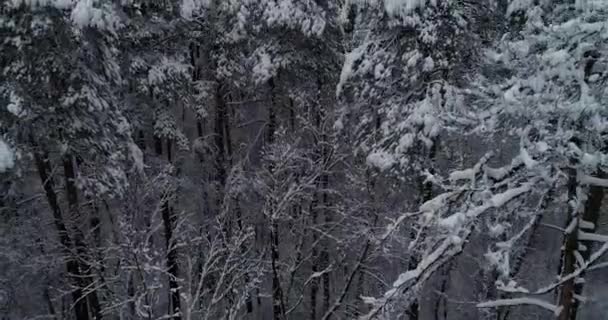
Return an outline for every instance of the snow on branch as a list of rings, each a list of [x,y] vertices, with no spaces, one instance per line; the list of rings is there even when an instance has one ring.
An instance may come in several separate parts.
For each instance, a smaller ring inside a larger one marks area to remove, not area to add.
[[[374,306],[370,312],[360,319],[373,319],[390,301],[394,299],[409,288],[420,286],[422,282],[426,279],[436,270],[439,265],[463,250],[463,244],[472,232],[474,223],[480,216],[489,210],[495,208],[500,208],[516,198],[531,191],[533,186],[537,180],[533,180],[521,185],[493,195],[482,204],[471,208],[464,212],[456,213],[437,222],[437,226],[444,229],[448,229],[448,232],[443,234],[443,239],[438,239],[436,248],[431,252],[425,255],[415,268],[400,274],[383,296],[378,299],[366,298],[366,302]],[[433,214],[445,204],[446,199],[450,193],[445,193],[423,204],[420,211]],[[447,223],[453,220],[458,216],[458,223]]]
[[[526,292],[531,295],[542,295],[550,292],[556,289],[564,283],[570,280],[575,279],[588,270],[598,269],[604,267],[602,264],[593,265],[597,261],[608,252],[608,242],[604,242],[603,246],[592,254],[587,261],[580,263],[576,270],[569,274],[563,276],[559,278],[559,280],[546,286],[533,291]],[[513,293],[522,293],[521,289],[514,289],[507,286],[505,287],[499,287],[498,289],[504,292]]]
[[[584,241],[592,241],[599,242],[608,243],[608,236],[594,233],[590,233],[582,231],[578,231],[578,239]]]
[[[494,308],[504,306],[532,305],[538,306],[542,308],[552,312],[556,317],[560,314],[564,306],[557,306],[542,300],[533,298],[514,298],[512,299],[503,299],[485,302],[477,304],[477,308]]]
[[[608,188],[608,179],[605,179],[594,177],[587,175],[581,174],[578,178],[580,183],[584,185],[598,186],[601,187]]]

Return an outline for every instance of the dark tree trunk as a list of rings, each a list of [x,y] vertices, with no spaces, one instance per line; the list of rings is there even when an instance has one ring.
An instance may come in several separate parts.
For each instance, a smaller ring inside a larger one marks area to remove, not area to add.
[[[47,306],[51,319],[58,319],[57,316],[56,312],[51,299],[48,286],[44,288],[43,296],[47,303]]]
[[[562,276],[572,273],[576,270],[576,259],[575,254],[578,250],[584,260],[589,259],[594,243],[591,241],[579,241],[578,236],[579,230],[589,233],[594,233],[600,216],[600,210],[604,196],[604,188],[600,186],[590,186],[588,196],[582,214],[578,213],[574,216],[571,219],[581,219],[592,224],[593,228],[584,229],[580,227],[580,222],[577,222],[576,228],[566,235],[564,248]],[[582,294],[584,282],[577,283],[573,278],[561,286],[559,303],[563,308],[558,320],[576,320],[580,301],[574,297]],[[571,198],[576,195],[576,178],[574,172],[570,179]],[[605,172],[599,171],[596,175],[601,178],[606,178]],[[578,246],[582,244],[586,249],[581,252]],[[572,220],[568,222],[572,224]]]
[[[132,275],[129,275],[129,279],[127,293],[130,300],[128,304],[128,315],[127,319],[131,320],[135,320],[136,318],[136,305],[135,298],[136,300],[135,291],[135,287],[134,280]]]
[[[82,293],[81,282],[82,277],[77,258],[74,257],[74,247],[73,242],[69,234],[63,218],[61,210],[55,190],[55,182],[53,176],[50,175],[52,170],[48,156],[45,152],[39,150],[34,153],[35,162],[47,200],[53,214],[53,220],[58,233],[61,245],[67,259],[66,264],[66,270],[71,279],[73,284],[76,288],[71,292],[72,300],[74,304],[74,310],[76,318],[86,320],[90,319],[87,301]]]
[[[274,78],[270,78],[268,82],[270,89],[271,101],[268,107],[268,121],[266,133],[266,143],[271,145],[274,141],[274,137],[277,125],[276,116],[276,109],[275,111],[277,101],[276,100],[276,88]]]
[[[172,246],[173,236],[173,230],[176,218],[170,203],[171,195],[172,191],[168,190],[163,196],[163,201],[161,204],[161,210],[164,230],[165,244],[167,257],[166,263],[167,271],[169,275],[169,300],[170,302],[169,311],[171,315],[171,319],[180,320],[180,300],[178,278],[179,274],[178,257],[176,249]],[[157,156],[162,157],[162,138],[155,135],[155,149]],[[170,164],[172,161],[172,143],[170,139],[167,139],[166,145],[167,153],[167,160]]]
[[[424,182],[424,178],[421,176],[421,199],[423,203],[432,199],[433,195],[432,182]],[[419,311],[420,307],[417,296],[415,297],[407,312],[410,320],[419,320]],[[428,158],[431,164],[428,172],[434,173],[433,163],[434,163],[436,156],[436,146],[438,142],[437,140],[434,140],[432,145],[429,151]],[[408,268],[411,270],[417,268],[419,261],[419,257],[416,256],[416,253],[411,253]]]
[[[271,236],[271,261],[272,269],[273,313],[274,320],[282,320],[286,319],[283,295],[280,278],[278,265],[280,257],[279,256],[279,247],[278,224],[276,221],[272,221],[270,236]]]
[[[137,144],[139,148],[143,151],[147,150],[146,149],[146,143],[144,134],[143,130],[139,130],[137,141]]]
[[[322,211],[324,215],[326,228],[330,228],[333,221],[330,210],[326,209],[329,207],[329,200],[327,191],[329,187],[329,177],[326,166],[328,165],[329,159],[328,142],[327,135],[324,128],[322,126],[323,121],[325,121],[325,114],[323,111],[322,106],[319,106],[319,121],[317,127],[322,132],[320,145],[321,157],[323,172],[320,178],[321,180],[321,205],[323,209]],[[331,293],[330,282],[330,272],[324,272],[322,276],[323,290],[323,312],[328,313],[330,306]],[[325,237],[323,244],[323,251],[321,254],[321,268],[326,269],[330,267],[330,256],[329,249],[331,245],[329,237]],[[326,318],[329,320],[331,315]]]
[[[596,231],[598,222],[600,217],[600,211],[605,194],[604,187],[598,186],[590,186],[589,195],[585,207],[583,217],[583,221],[592,223],[593,227],[590,229],[584,229],[585,232],[593,233]],[[594,243],[591,241],[582,241],[582,244],[587,248],[581,254],[584,260],[589,259]],[[570,320],[576,320],[579,306],[579,300],[575,300],[571,309],[570,315]],[[582,295],[584,283],[580,282],[575,284],[574,290],[576,295]],[[602,170],[596,175],[600,178],[604,179],[608,176]]]
[[[578,248],[578,224],[579,212],[573,210],[579,210],[576,208],[571,208],[572,210],[568,210],[569,218],[566,225],[569,226],[573,223],[577,224],[570,232],[565,234],[561,265],[561,275],[566,275],[572,273],[576,267],[576,260],[575,253]],[[563,308],[558,318],[560,320],[570,320],[570,315],[574,305],[575,279],[570,279],[562,284],[559,293],[559,305],[563,307]],[[577,186],[576,169],[570,169],[568,185],[568,203],[576,202],[576,192]]]
[[[318,278],[314,277],[312,280],[310,286],[310,320],[316,320],[316,315],[318,287]],[[319,271],[318,262],[319,257],[318,252],[317,245],[318,237],[317,232],[318,231],[314,230],[311,232],[312,240],[311,244],[313,245],[312,249],[311,260],[312,262],[311,267],[311,271],[313,275]],[[318,217],[317,210],[318,204],[317,195],[314,195],[314,198],[310,206],[311,218],[311,224],[314,229],[318,222]]]
[[[214,137],[216,152],[215,167],[216,165],[216,208],[218,215],[223,204],[223,196],[226,179],[226,171],[225,134],[224,132],[226,124],[226,106],[223,95],[223,88],[221,83],[218,83],[216,91],[216,101]]]
[[[270,210],[269,214],[270,224],[270,237],[272,277],[272,294],[273,316],[273,320],[284,320],[286,317],[286,312],[284,304],[284,299],[280,280],[279,259],[279,233],[278,223],[274,216],[274,212],[276,204],[273,200],[269,205]],[[268,81],[270,89],[271,102],[268,106],[268,124],[266,132],[266,142],[269,146],[274,142],[276,127],[276,89],[274,79],[272,78]],[[274,167],[271,163],[267,169],[272,173],[274,169]]]
[[[65,181],[66,192],[71,220],[79,224],[81,219],[78,196],[78,190],[76,186],[76,170],[74,166],[74,159],[69,153],[63,156],[63,162]],[[82,289],[90,286],[93,281],[91,273],[92,267],[88,262],[90,257],[88,257],[87,248],[84,242],[84,237],[81,230],[77,226],[73,228],[74,232],[74,242],[78,259],[78,265],[81,277],[80,281]],[[96,291],[84,292],[88,305],[88,310],[94,319],[101,319],[99,299]]]

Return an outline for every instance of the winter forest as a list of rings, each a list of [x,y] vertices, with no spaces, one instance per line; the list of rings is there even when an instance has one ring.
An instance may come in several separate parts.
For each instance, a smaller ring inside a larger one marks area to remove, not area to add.
[[[0,0],[0,319],[113,320],[255,320],[608,320],[608,201],[604,196],[608,183],[608,0]]]

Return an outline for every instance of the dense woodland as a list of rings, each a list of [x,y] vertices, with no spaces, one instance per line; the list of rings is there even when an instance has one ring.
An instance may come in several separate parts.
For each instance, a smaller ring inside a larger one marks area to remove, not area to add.
[[[608,183],[608,0],[0,0],[0,319],[130,320],[134,319],[405,320],[606,320],[608,311],[608,202],[603,198]]]

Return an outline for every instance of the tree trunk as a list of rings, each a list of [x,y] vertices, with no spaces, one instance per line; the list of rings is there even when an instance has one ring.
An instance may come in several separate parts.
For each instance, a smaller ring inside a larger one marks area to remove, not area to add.
[[[424,182],[424,178],[421,176],[421,199],[423,203],[432,199],[433,197],[432,182]],[[417,297],[415,297],[407,312],[410,320],[419,320],[419,310],[420,306]],[[428,158],[431,164],[429,170],[430,173],[434,173],[433,163],[434,163],[436,156],[436,146],[438,141],[434,139],[433,144],[430,148]],[[417,268],[419,260],[415,253],[411,253],[408,268],[411,270]]]
[[[67,260],[66,263],[66,270],[73,284],[76,288],[71,293],[76,319],[88,320],[90,317],[88,311],[88,304],[82,292],[81,281],[82,277],[77,259],[72,252],[74,248],[73,242],[69,235],[66,225],[63,218],[61,210],[55,190],[55,182],[53,176],[50,175],[52,170],[47,153],[39,150],[34,153],[35,162],[47,200],[53,214],[53,220],[58,233],[61,245]]]
[[[310,289],[310,320],[316,320],[317,297],[318,291],[318,278],[316,277],[311,280]],[[318,238],[317,231],[313,230],[311,233],[312,237],[312,243],[311,266],[311,273],[314,274],[319,271],[318,263],[318,255],[317,244]],[[314,198],[310,206],[311,218],[311,224],[313,228],[316,228],[318,218],[317,209],[318,204],[317,195],[313,195]]]
[[[270,234],[271,238],[271,261],[272,269],[273,313],[274,320],[281,320],[285,319],[285,311],[284,302],[278,266],[279,260],[279,247],[278,224],[274,219],[271,223],[271,230]]]
[[[326,228],[331,228],[332,220],[331,212],[327,209],[329,206],[329,200],[327,191],[329,187],[329,177],[326,166],[328,165],[329,161],[328,140],[326,132],[322,125],[325,115],[321,106],[318,106],[318,118],[317,128],[322,132],[321,137],[320,146],[322,167],[323,172],[320,177],[321,181],[321,200],[322,211],[324,215]],[[330,272],[324,272],[322,276],[323,288],[323,312],[327,313],[330,308],[331,291],[330,284]],[[330,245],[330,238],[325,237],[323,244],[323,250],[321,254],[321,267],[323,271],[330,267],[330,255],[329,251]],[[332,314],[328,314],[327,320],[329,320]]]
[[[226,106],[224,101],[222,84],[218,83],[216,91],[216,101],[214,137],[216,152],[215,164],[216,172],[215,183],[216,181],[216,200],[215,202],[218,216],[223,206],[223,196],[226,179],[226,169],[225,164],[226,160],[225,147],[225,134],[224,132],[226,124]]]
[[[578,213],[570,219],[577,219],[576,226],[565,238],[563,262],[562,276],[572,273],[576,270],[576,259],[575,255],[581,244],[586,248],[580,254],[584,260],[589,259],[594,243],[591,241],[578,241],[578,234],[579,230],[590,233],[594,233],[600,216],[600,210],[604,196],[604,188],[600,186],[590,186],[587,199],[582,214]],[[576,320],[580,301],[574,297],[582,294],[584,282],[577,283],[576,279],[571,279],[562,285],[560,292],[559,302],[563,309],[558,320]],[[591,223],[594,227],[581,230],[580,220]],[[600,171],[596,174],[600,178],[606,178],[605,172]],[[569,183],[576,184],[576,178],[574,175]],[[576,187],[570,186],[574,191],[573,197],[576,195]],[[573,222],[571,220],[568,225]]]
[[[45,301],[46,299],[47,305],[47,306],[51,319],[58,319],[57,316],[56,312],[51,299],[48,286],[47,285],[44,289],[43,294]]]
[[[590,186],[589,195],[585,207],[583,215],[583,221],[592,223],[593,228],[583,230],[586,232],[595,233],[600,216],[600,211],[604,197],[604,187],[598,186]],[[594,243],[591,241],[582,241],[581,244],[587,248],[581,254],[584,260],[589,260]],[[570,315],[570,320],[576,320],[579,304],[579,300],[575,300],[571,309]],[[575,284],[574,293],[577,295],[582,295],[584,283],[580,282]],[[605,179],[607,175],[602,170],[596,175],[600,178]]]
[[[170,205],[171,191],[167,191],[167,193],[163,195],[163,201],[161,205],[162,216],[167,256],[166,265],[169,276],[169,311],[172,319],[180,320],[180,300],[178,279],[179,271],[177,251],[175,249],[172,245],[173,235],[173,230],[176,218]],[[162,137],[155,137],[155,149],[157,156],[162,157]],[[166,143],[167,155],[167,159],[170,164],[172,161],[172,142],[168,139]]]
[[[74,158],[69,154],[65,154],[63,158],[63,165],[64,169],[66,193],[71,219],[78,224],[81,217],[80,213],[78,197],[78,190],[76,186],[76,171],[74,165]],[[87,248],[84,242],[84,237],[81,230],[76,226],[74,229],[74,242],[78,259],[78,264],[80,271],[82,288],[89,288],[93,282],[91,272],[92,266],[88,264],[89,258],[87,252]],[[88,310],[94,319],[101,319],[100,306],[96,290],[84,293],[88,304]]]
[[[273,200],[269,203],[270,235],[271,256],[272,278],[273,320],[282,320],[286,318],[283,294],[280,280],[279,267],[279,234],[278,223],[274,217],[275,204]],[[270,88],[271,102],[268,106],[268,124],[266,132],[266,144],[271,145],[274,141],[274,137],[276,129],[276,91],[274,80],[272,77],[268,83]],[[274,169],[271,163],[268,168],[271,173]]]
[[[570,232],[565,234],[562,257],[561,268],[561,275],[566,275],[572,273],[576,267],[576,259],[575,254],[578,248],[578,230],[579,208],[572,208],[568,211],[569,217],[566,225],[567,229],[572,223],[576,223],[575,227],[570,230]],[[563,307],[558,319],[561,320],[570,320],[571,310],[573,309],[575,286],[575,279],[570,279],[561,285],[559,295],[559,305]],[[574,169],[570,169],[568,185],[568,203],[576,202],[577,185],[576,170]]]

